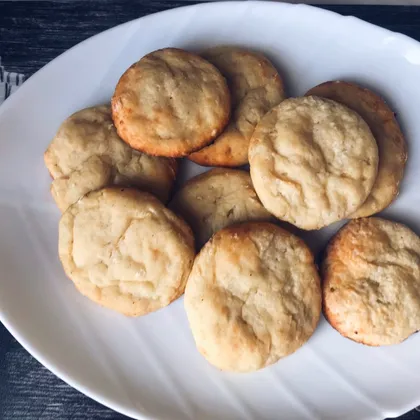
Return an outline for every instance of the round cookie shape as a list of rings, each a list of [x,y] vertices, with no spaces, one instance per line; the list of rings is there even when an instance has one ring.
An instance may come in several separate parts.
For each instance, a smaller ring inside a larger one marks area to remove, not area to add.
[[[229,120],[230,114],[230,95],[225,79],[213,65],[199,56],[180,49],[166,48],[149,53],[128,69],[119,80],[112,99],[112,115],[119,135],[133,148],[152,155],[172,157],[182,157],[207,145],[222,132]]]
[[[373,217],[352,220],[332,239],[328,247],[323,265],[323,285],[324,313],[330,324],[344,336],[358,342],[371,346],[390,345],[399,343],[420,329],[420,238],[404,225],[380,218]]]
[[[151,194],[128,188],[109,187],[104,189],[88,193],[64,213],[59,223],[59,256],[66,273],[81,293],[96,303],[129,316],[143,315],[166,306],[182,294],[195,256],[193,235],[187,224],[163,206],[161,202]]]
[[[279,218],[305,230],[319,229],[352,214],[365,200],[369,194],[376,178],[378,162],[378,154],[376,142],[368,126],[358,114],[343,105],[327,99],[311,96],[285,100],[267,114],[257,126],[251,139],[249,151],[250,171],[253,184],[258,195],[265,208]]]
[[[64,211],[86,193],[112,184],[128,186],[134,186],[152,193],[166,203],[175,178],[177,165],[174,159],[149,156],[134,150],[124,143],[118,135],[112,121],[110,106],[104,105],[84,109],[73,114],[63,122],[54,138],[45,152],[44,157],[45,163],[53,179],[51,187],[52,194],[59,208]]]
[[[319,85],[308,91],[306,95],[314,95],[330,99],[343,104],[355,111],[365,120],[372,132],[377,142],[379,157],[378,173],[371,192],[365,202],[349,217],[353,218],[366,217],[381,211],[391,204],[398,194],[400,181],[403,177],[407,154],[405,139],[393,112],[382,98],[370,90],[352,83],[340,81],[330,81]]]
[[[316,327],[321,313],[321,293],[319,276],[310,250],[301,239],[279,227],[270,223],[251,222],[231,226],[216,233],[200,252],[195,261],[186,286],[184,303],[190,325],[198,350],[212,364],[222,370],[242,372],[254,371],[272,364],[300,348],[310,338]]]
[[[249,174],[241,170],[216,168],[190,179],[175,195],[169,206],[176,213],[189,223],[194,233],[197,244],[200,248],[217,231],[231,224],[248,221],[270,221],[274,218],[262,205],[255,192]]]
[[[220,166],[233,167],[243,165],[248,162],[248,151],[249,141],[256,125],[265,114],[273,107],[285,99],[283,82],[277,71],[270,61],[262,54],[231,46],[210,48],[202,56],[217,67],[226,79],[231,93],[232,103],[232,115],[231,122],[219,137],[210,145],[190,155],[189,159],[200,165],[209,166]]]

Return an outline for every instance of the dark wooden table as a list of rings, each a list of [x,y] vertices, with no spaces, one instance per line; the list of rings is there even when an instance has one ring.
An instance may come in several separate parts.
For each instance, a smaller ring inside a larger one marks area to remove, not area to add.
[[[7,70],[19,72],[29,76],[70,47],[97,33],[124,22],[155,12],[197,2],[186,0],[90,0],[86,1],[20,1],[10,2],[0,1],[0,55]],[[118,420],[127,418],[106,408],[84,396],[57,378],[28,354],[0,323],[0,420],[65,419],[83,420],[100,419]],[[370,22],[410,36],[420,41],[420,7],[388,6],[322,6],[345,15],[353,15]],[[420,413],[414,410],[400,418],[406,420],[420,420]]]

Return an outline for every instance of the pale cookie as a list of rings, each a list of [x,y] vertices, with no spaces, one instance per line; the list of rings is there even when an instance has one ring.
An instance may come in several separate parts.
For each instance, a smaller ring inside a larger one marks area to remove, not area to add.
[[[176,174],[176,160],[149,156],[133,150],[120,139],[112,122],[110,106],[104,105],[85,109],[77,112],[64,121],[55,137],[44,154],[45,163],[53,179],[51,190],[53,196],[59,208],[64,211],[86,193],[112,184],[134,186],[152,193],[166,203]]]
[[[143,315],[168,305],[182,294],[195,256],[193,235],[186,223],[164,207],[160,201],[150,194],[136,190],[113,187],[109,187],[101,190],[89,193],[68,209],[61,218],[59,226],[59,256],[65,271],[81,293],[96,303],[129,316]]]
[[[197,256],[186,286],[184,303],[190,325],[198,350],[209,362],[222,370],[244,372],[252,371],[265,367],[294,352],[304,344],[314,332],[320,316],[321,308],[320,279],[310,250],[301,239],[277,226],[269,223],[245,223],[226,228],[216,233]]]
[[[420,329],[420,238],[404,225],[379,218],[366,218],[351,221],[333,238],[328,247],[323,267],[324,284],[323,282],[324,313],[330,324],[344,336],[361,343],[373,346],[397,344]]]
[[[331,100],[315,97],[303,97],[285,100],[266,115],[257,126],[250,143],[249,154],[251,176],[256,191],[264,206],[278,218],[308,230],[321,228],[350,215],[364,202],[370,192],[376,177],[378,162],[378,154],[376,142],[368,126],[358,114],[346,107]]]
[[[269,221],[273,219],[272,215],[263,207],[254,190],[249,174],[243,170],[225,169],[220,168],[211,170],[195,177],[188,181],[175,195],[170,205],[173,210],[187,221],[192,228],[199,248],[217,231],[231,224],[248,221]]]
[[[56,178],[52,181],[50,191],[59,209],[63,212],[71,205],[87,193],[101,188],[108,185],[112,184],[112,172],[110,164],[97,155],[93,155],[81,164],[79,168],[69,173],[70,175]]]
[[[352,83],[335,81],[323,83],[311,89],[306,95],[314,95],[327,98],[343,104],[355,111],[364,119],[370,128],[377,142],[379,157],[378,174],[370,194],[364,203],[349,217],[354,218],[370,216],[386,208],[398,195],[400,181],[402,180],[407,156],[406,144],[402,132],[393,112],[381,97],[369,90]]]
[[[112,101],[113,118],[119,134],[132,148],[154,155],[176,157],[184,156],[209,144],[222,132],[229,120],[230,112],[230,95],[225,79],[213,65],[199,56],[180,49],[167,48],[152,52],[130,67],[119,80]]]
[[[261,54],[235,47],[216,47],[206,51],[202,56],[216,66],[227,80],[232,99],[232,116],[231,121],[223,133],[210,145],[190,155],[189,159],[201,165],[210,166],[239,166],[248,163],[248,151],[249,141],[256,125],[265,114],[273,107],[281,102],[285,97],[283,82],[277,71],[268,59]]]

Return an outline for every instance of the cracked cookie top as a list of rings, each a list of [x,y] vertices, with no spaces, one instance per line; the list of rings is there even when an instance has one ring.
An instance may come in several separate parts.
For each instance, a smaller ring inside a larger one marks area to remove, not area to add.
[[[343,105],[327,99],[310,96],[285,100],[267,114],[257,126],[251,139],[249,151],[250,171],[255,190],[265,207],[278,218],[308,230],[321,228],[352,214],[368,197],[376,178],[378,163],[378,151],[375,139],[365,121],[356,113]]]
[[[211,63],[192,53],[177,48],[165,48],[148,54],[128,69],[121,77],[116,87],[112,101],[113,119],[119,135],[133,148],[152,155],[172,157],[182,157],[207,145],[225,128],[230,116],[230,95],[226,81],[219,71]]]
[[[44,157],[45,163],[53,179],[51,186],[51,192],[60,210],[64,211],[86,193],[110,185],[136,186],[154,194],[164,202],[168,200],[170,191],[175,178],[177,166],[175,159],[148,156],[132,149],[121,140],[116,131],[111,116],[111,109],[109,105],[104,105],[84,109],[73,114],[62,123],[56,135],[45,152]]]
[[[307,341],[315,329],[319,319],[321,310],[321,293],[319,276],[310,250],[301,239],[279,227],[270,223],[249,222],[228,227],[215,234],[197,256],[187,283],[184,302],[191,329],[198,349],[209,362],[223,370],[244,372],[256,370],[265,367],[294,352]]]
[[[379,212],[385,208],[397,197],[400,183],[402,179],[407,158],[407,151],[404,137],[393,112],[382,98],[370,90],[351,83],[339,81],[326,82],[311,89],[306,95],[314,95],[327,98],[343,104],[355,111],[365,120],[377,141],[379,158],[378,174],[371,192],[367,199],[357,211],[348,217],[354,218],[365,217]]]
[[[187,221],[192,228],[199,248],[217,231],[231,224],[248,221],[269,221],[273,219],[272,215],[263,207],[254,190],[249,173],[240,170],[216,168],[190,179],[175,195],[169,207]]]
[[[202,56],[216,66],[227,80],[232,99],[232,115],[231,122],[219,137],[210,145],[190,155],[190,159],[199,164],[207,166],[226,166],[231,167],[243,165],[248,162],[248,151],[249,141],[256,125],[265,114],[273,107],[281,102],[285,97],[283,82],[277,71],[268,59],[262,54],[231,46],[212,48],[204,52]]]
[[[106,307],[130,316],[142,315],[166,306],[182,294],[195,256],[193,234],[185,222],[163,206],[161,202],[150,194],[132,189],[109,187],[86,195],[64,213],[59,223],[59,255],[65,271],[80,292],[92,300]]]
[[[374,346],[396,344],[404,340],[409,336],[420,329],[420,238],[405,225],[379,218],[355,219],[342,228],[329,244],[323,265],[323,279],[324,313],[331,325],[343,335],[355,341]]]

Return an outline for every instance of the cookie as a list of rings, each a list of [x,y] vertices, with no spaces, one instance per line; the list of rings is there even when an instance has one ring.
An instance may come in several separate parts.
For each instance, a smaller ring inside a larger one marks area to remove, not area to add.
[[[344,218],[356,211],[369,195],[376,177],[378,162],[378,152],[376,142],[368,126],[359,115],[345,106],[330,100],[312,96],[285,100],[267,114],[256,127],[250,143],[249,156],[251,177],[256,191],[263,205],[278,218],[307,230],[318,229]]]
[[[352,220],[333,238],[328,247],[323,265],[323,285],[324,313],[330,324],[344,336],[358,342],[372,346],[389,345],[399,343],[420,329],[420,238],[406,226],[384,219],[372,217]]]
[[[182,294],[195,256],[193,235],[186,223],[164,207],[158,199],[148,193],[128,188],[108,187],[98,191],[90,192],[70,207],[62,216],[59,226],[59,256],[66,273],[81,293],[96,303],[129,316],[143,315],[166,306]]]
[[[152,52],[130,67],[119,80],[112,101],[113,118],[119,134],[131,147],[149,154],[170,157],[179,157],[187,155],[209,144],[222,132],[229,120],[230,112],[230,95],[225,79],[213,65],[199,56],[180,49],[166,48]]]
[[[260,53],[253,52],[239,48],[225,46],[227,47],[217,47],[207,50],[202,56],[216,66],[227,80],[232,99],[232,116],[231,121],[223,133],[210,145],[190,155],[189,158],[196,163],[206,166],[224,166],[231,167],[243,165],[248,162],[248,151],[249,141],[256,125],[265,114],[273,107],[281,102],[285,97],[283,82],[277,71],[268,59]]]
[[[177,166],[175,159],[170,159],[150,156],[133,150],[120,139],[112,122],[110,106],[103,105],[85,109],[77,112],[64,121],[45,153],[44,157],[45,163],[53,179],[51,190],[53,196],[59,208],[64,211],[86,193],[112,184],[121,185],[131,185],[150,192],[166,203],[175,178]]]
[[[249,173],[240,170],[216,168],[195,177],[188,181],[175,195],[169,206],[186,221],[192,228],[199,248],[217,231],[231,224],[248,221],[268,221],[273,219],[272,215],[263,207],[254,190]]]
[[[253,222],[228,227],[216,233],[200,252],[195,261],[186,286],[184,303],[194,340],[200,353],[212,364],[222,370],[242,372],[254,371],[272,364],[300,348],[310,338],[316,327],[321,313],[321,293],[319,276],[310,250],[301,239],[277,226],[269,223],[257,223]]]
[[[363,118],[370,128],[377,142],[379,157],[378,174],[370,194],[364,203],[352,214],[348,216],[352,218],[365,217],[381,211],[391,204],[398,194],[400,181],[403,177],[407,154],[406,146],[403,134],[393,112],[381,97],[370,90],[351,83],[339,81],[333,81],[321,84],[311,89],[306,95],[314,95],[327,98],[343,104],[355,111]]]

